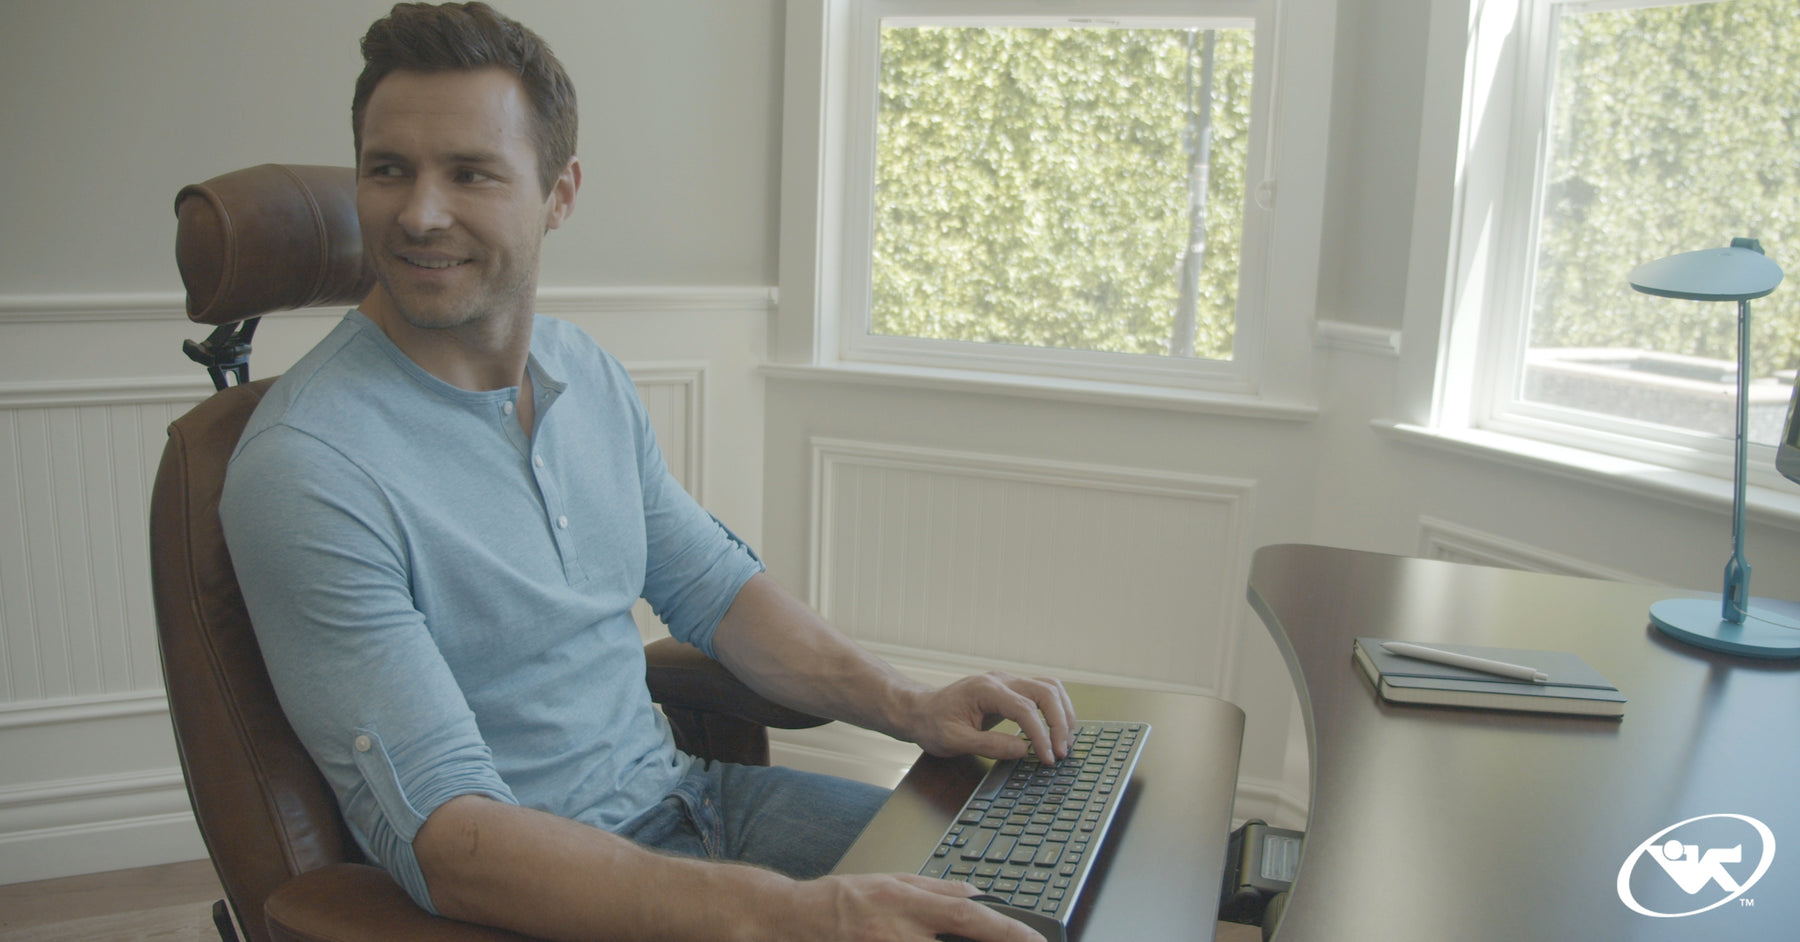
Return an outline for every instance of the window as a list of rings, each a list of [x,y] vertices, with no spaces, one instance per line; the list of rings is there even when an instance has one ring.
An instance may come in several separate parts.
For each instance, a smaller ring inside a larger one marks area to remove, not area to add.
[[[1472,425],[1714,474],[1728,474],[1736,410],[1736,305],[1673,301],[1634,293],[1625,278],[1636,265],[1679,252],[1728,245],[1734,237],[1753,236],[1790,273],[1800,268],[1800,101],[1800,9],[1790,0],[1728,0],[1678,4],[1592,0],[1519,3],[1503,23],[1478,22],[1478,33],[1522,39],[1515,52],[1472,58],[1479,126],[1510,129],[1498,144],[1471,130],[1461,238],[1479,249],[1452,316],[1478,324],[1479,339],[1446,360],[1449,384],[1467,383],[1467,422]],[[1792,284],[1752,304],[1750,435],[1754,476],[1766,484],[1800,354],[1800,293]]]
[[[868,322],[850,349],[894,353],[950,344],[966,356],[992,357],[994,346],[1231,361],[1235,331],[1254,49],[1249,27],[1184,26],[954,24],[888,16],[880,24]]]
[[[818,109],[817,150],[790,127],[784,180],[782,308],[776,359],[850,369],[954,371],[961,375],[1165,389],[1176,396],[1221,394],[1303,408],[1310,385],[1310,321],[1316,293],[1322,183],[1334,18],[1330,3],[1312,3],[1294,28],[1279,27],[1281,0],[1096,0],[1052,4],[1037,0],[822,0],[789,5],[789,117]],[[820,183],[816,194],[791,186],[802,172]],[[794,251],[810,251],[807,270],[795,276]],[[1277,274],[1269,263],[1278,246],[1290,247]],[[817,28],[816,63],[801,41]],[[815,315],[810,325],[790,319],[802,305]],[[817,69],[816,104],[805,95]],[[808,327],[809,350],[793,339]]]

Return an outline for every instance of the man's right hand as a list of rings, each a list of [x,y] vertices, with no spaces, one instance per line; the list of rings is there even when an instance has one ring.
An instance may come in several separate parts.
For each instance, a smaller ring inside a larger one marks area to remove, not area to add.
[[[994,911],[972,899],[978,890],[966,883],[939,880],[907,874],[829,876],[796,885],[796,910],[783,930],[786,938],[841,942],[930,942],[945,934],[983,942],[1043,942],[1042,937],[1026,925]]]

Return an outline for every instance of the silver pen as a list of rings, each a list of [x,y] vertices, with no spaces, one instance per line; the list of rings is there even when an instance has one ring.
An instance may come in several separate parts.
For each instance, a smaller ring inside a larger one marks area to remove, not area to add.
[[[1381,643],[1383,650],[1396,655],[1483,672],[1513,679],[1542,684],[1548,682],[1548,674],[1528,666],[1474,656],[1406,642],[1390,641]]]

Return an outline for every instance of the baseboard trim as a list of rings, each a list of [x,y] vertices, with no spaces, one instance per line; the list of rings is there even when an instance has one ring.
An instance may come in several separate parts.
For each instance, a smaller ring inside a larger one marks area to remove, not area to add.
[[[30,782],[0,788],[0,883],[23,882],[198,859],[206,856],[180,769],[162,769]]]
[[[208,856],[192,813],[183,811],[22,831],[0,835],[0,885],[202,859]]]

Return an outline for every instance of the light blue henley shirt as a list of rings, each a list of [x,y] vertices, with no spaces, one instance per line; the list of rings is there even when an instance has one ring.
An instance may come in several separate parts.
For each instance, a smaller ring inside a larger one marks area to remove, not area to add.
[[[636,389],[624,369],[575,326],[537,317],[528,365],[536,401],[535,433],[527,438],[512,411],[517,388],[472,393],[443,383],[412,362],[366,316],[354,311],[274,385],[248,425],[231,462],[220,507],[227,541],[269,672],[288,719],[334,789],[356,840],[424,907],[433,908],[410,843],[430,812],[457,795],[477,793],[612,830],[658,802],[691,767],[645,690],[642,645],[630,609],[641,595],[677,636],[711,654],[712,633],[741,586],[762,567],[752,552],[688,496],[667,471]]]

